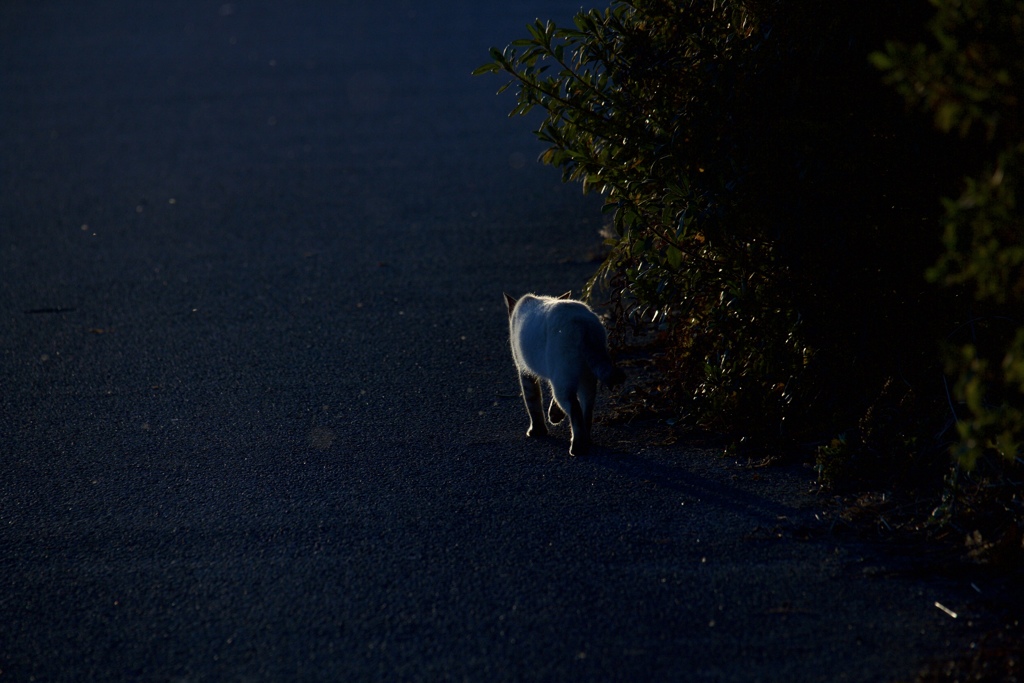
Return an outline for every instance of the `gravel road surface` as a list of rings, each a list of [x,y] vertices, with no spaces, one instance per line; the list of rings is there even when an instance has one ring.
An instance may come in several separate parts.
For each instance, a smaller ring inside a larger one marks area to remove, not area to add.
[[[967,642],[975,606],[963,582],[910,579],[882,555],[822,531],[806,470],[744,470],[709,449],[648,446],[641,430],[597,424],[594,456],[569,459],[566,428],[547,441],[530,442],[509,351],[502,291],[556,293],[580,286],[595,266],[587,259],[601,225],[598,204],[534,161],[541,149],[524,120],[507,121],[511,96],[493,97],[501,80],[469,76],[495,46],[519,37],[534,17],[565,19],[579,6],[570,2],[169,0],[163,2],[3,0],[0,20],[0,681],[467,680],[883,681],[913,674],[924,660]]]

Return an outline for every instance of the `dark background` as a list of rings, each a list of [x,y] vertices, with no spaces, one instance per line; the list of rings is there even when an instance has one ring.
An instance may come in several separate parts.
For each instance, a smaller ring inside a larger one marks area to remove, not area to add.
[[[378,2],[6,2],[0,9],[0,674],[6,680],[605,679],[875,681],[911,674],[921,662],[965,642],[979,609],[963,582],[907,579],[899,561],[829,535],[805,470],[745,470],[707,449],[645,446],[643,430],[598,425],[595,456],[571,460],[564,428],[550,441],[530,443],[507,344],[502,293],[576,291],[595,267],[586,256],[599,241],[599,203],[533,162],[540,149],[523,120],[506,121],[511,99],[492,96],[500,81],[468,75],[535,17],[567,19],[573,3]],[[934,607],[937,599],[962,613],[955,621]]]

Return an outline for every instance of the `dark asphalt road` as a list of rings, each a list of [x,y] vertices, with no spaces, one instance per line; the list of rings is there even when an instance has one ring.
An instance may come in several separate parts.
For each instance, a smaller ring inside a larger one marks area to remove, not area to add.
[[[532,161],[540,149],[524,122],[505,119],[512,99],[492,96],[500,80],[468,76],[489,48],[520,36],[533,17],[567,17],[575,3],[220,1],[159,2],[4,0],[0,13],[0,680],[476,680],[880,681],[903,675],[967,637],[969,618],[951,619],[933,606],[936,600],[971,615],[965,586],[900,578],[864,549],[823,535],[800,541],[822,503],[807,495],[801,472],[738,470],[708,451],[645,447],[634,431],[597,426],[595,456],[570,460],[564,428],[552,442],[530,443],[507,344],[502,291],[559,293],[584,282],[601,217],[596,204]]]

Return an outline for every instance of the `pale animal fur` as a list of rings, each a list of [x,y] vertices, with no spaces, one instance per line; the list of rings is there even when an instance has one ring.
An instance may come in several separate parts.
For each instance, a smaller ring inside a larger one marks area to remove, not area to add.
[[[607,350],[606,331],[596,314],[585,303],[568,299],[570,292],[558,297],[552,297],[527,294],[518,299],[504,295],[508,311],[512,352],[519,375],[523,397],[530,420],[527,436],[538,437],[547,435],[540,380],[549,383],[552,398],[547,415],[552,424],[559,424],[568,413],[572,432],[570,455],[585,454],[591,445],[591,430],[598,379],[611,388],[624,381],[624,373],[612,363]]]

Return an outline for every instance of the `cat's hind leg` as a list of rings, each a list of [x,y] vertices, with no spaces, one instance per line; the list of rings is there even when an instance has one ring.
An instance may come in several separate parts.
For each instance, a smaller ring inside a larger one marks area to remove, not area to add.
[[[586,428],[586,432],[589,438],[592,429],[593,415],[597,391],[597,378],[593,373],[585,372],[580,379],[580,385],[578,389],[577,394],[581,408],[583,421]]]
[[[559,424],[566,416],[566,414],[559,405],[556,399],[552,396],[547,415],[548,415],[548,420],[553,424]]]
[[[572,433],[570,445],[570,455],[576,456],[586,454],[590,446],[590,431],[585,419],[583,410],[578,399],[576,386],[552,386],[556,399],[563,412],[568,409]]]
[[[543,400],[540,382],[536,377],[520,372],[520,381],[523,397],[530,420],[530,425],[526,433],[528,437],[540,437],[548,435],[544,419]]]

